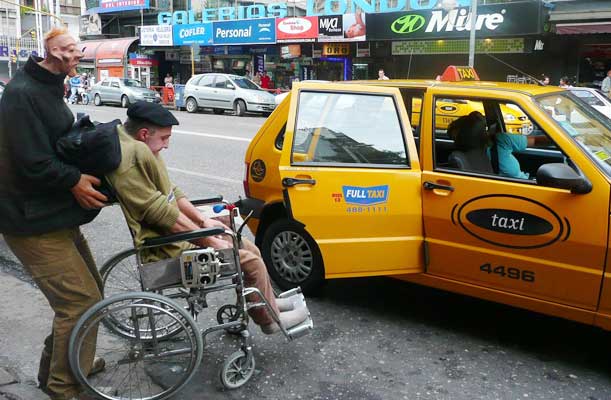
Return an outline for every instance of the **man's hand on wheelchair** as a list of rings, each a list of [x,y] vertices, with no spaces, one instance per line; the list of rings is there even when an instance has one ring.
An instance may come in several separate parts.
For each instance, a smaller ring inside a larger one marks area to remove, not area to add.
[[[232,242],[226,237],[222,235],[218,235],[200,239],[200,246],[211,247],[218,250],[219,249],[232,248]],[[211,218],[206,218],[200,223],[200,227],[205,228],[220,227],[224,229],[229,229],[226,225],[221,222]]]

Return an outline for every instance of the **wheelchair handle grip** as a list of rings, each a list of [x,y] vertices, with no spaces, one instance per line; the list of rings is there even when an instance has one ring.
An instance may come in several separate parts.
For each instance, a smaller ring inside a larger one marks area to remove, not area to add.
[[[231,211],[237,207],[233,204],[217,204],[218,205],[214,205],[212,208],[215,213],[219,213],[224,210],[227,209],[225,210]]]
[[[202,205],[214,203],[219,203],[223,201],[223,197],[224,196],[220,195],[215,197],[203,199],[199,199],[193,200],[190,202],[195,206]]]

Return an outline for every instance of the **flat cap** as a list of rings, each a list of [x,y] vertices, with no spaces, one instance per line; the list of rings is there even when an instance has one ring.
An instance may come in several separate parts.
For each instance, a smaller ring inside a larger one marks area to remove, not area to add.
[[[142,101],[137,101],[128,108],[127,115],[129,118],[147,121],[157,126],[164,127],[175,125],[179,125],[179,123],[172,113],[159,104]]]

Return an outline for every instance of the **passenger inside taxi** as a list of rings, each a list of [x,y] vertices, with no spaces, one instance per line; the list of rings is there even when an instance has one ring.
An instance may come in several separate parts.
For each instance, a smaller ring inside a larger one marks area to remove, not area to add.
[[[454,140],[455,150],[451,152],[448,158],[448,163],[449,167],[467,171],[479,172],[492,174],[493,171],[487,151],[488,147],[488,138],[486,128],[486,119],[478,112],[473,112],[470,114],[459,118],[451,123],[448,128],[448,135]]]

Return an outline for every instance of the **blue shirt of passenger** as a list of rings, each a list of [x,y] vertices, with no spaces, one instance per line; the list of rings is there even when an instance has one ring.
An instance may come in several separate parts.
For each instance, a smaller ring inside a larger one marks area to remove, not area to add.
[[[497,150],[498,152],[499,175],[509,177],[523,179],[529,179],[529,174],[521,171],[519,162],[513,153],[522,151],[527,148],[528,141],[526,136],[518,134],[500,133],[496,135]]]

